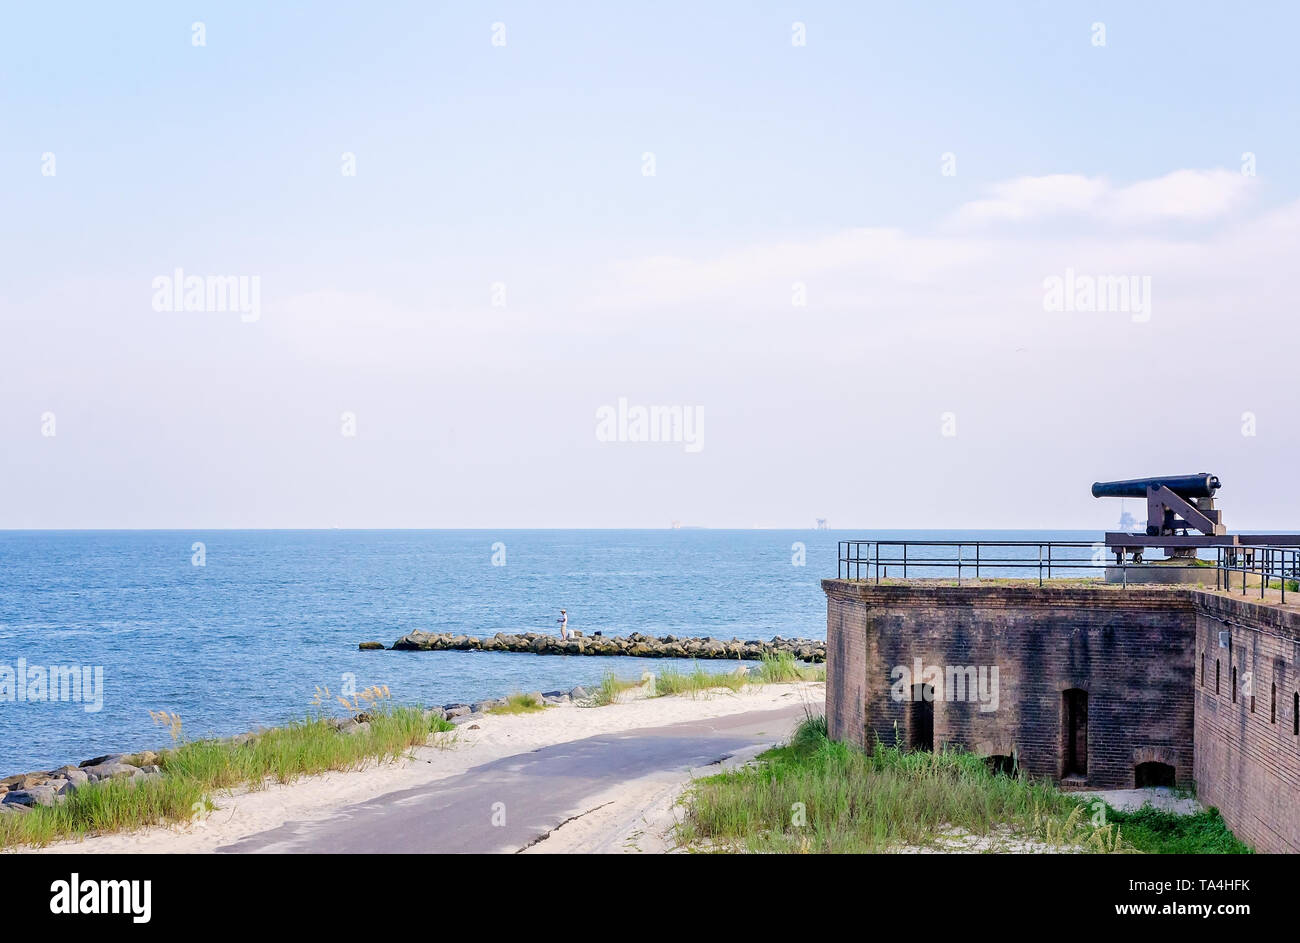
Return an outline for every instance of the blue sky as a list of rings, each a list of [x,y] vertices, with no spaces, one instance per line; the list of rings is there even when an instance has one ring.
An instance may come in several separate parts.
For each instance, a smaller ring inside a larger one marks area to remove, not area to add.
[[[1259,495],[1271,474],[1295,461],[1292,292],[1284,266],[1295,254],[1298,75],[1291,42],[1300,16],[1290,5],[1116,4],[447,4],[143,4],[15,8],[0,39],[2,239],[0,429],[10,452],[0,482],[25,499],[0,513],[0,527],[193,526],[661,526],[673,519],[718,526],[801,526],[823,516],[842,526],[1110,526],[1110,510],[1086,495],[1095,478],[1209,469],[1223,476],[1230,525],[1300,527],[1300,498],[1275,511]],[[1042,279],[1066,270],[1152,277],[1153,317],[1059,317],[1042,311]],[[702,409],[708,441],[695,455],[662,444],[597,442],[593,414],[619,398]],[[154,312],[149,281],[180,266],[189,274],[259,276],[263,313],[253,325],[215,312]],[[951,495],[915,508],[835,475],[846,467]],[[1060,507],[997,492],[996,481],[1025,472],[1061,480]],[[808,305],[791,309],[790,285],[807,284]],[[341,412],[357,415],[357,436],[339,435]],[[956,436],[937,434],[946,412],[957,414]],[[792,23],[806,24],[807,46],[791,45]],[[40,435],[45,412],[58,416],[57,436]],[[339,172],[342,153],[355,154],[356,176]],[[495,283],[509,291],[504,309],[489,302]],[[1244,413],[1258,417],[1257,435],[1241,435]],[[204,23],[206,46],[191,45],[193,22]],[[1256,175],[1241,175],[1244,152],[1256,155]],[[1093,45],[1093,23],[1105,23],[1106,46]]]

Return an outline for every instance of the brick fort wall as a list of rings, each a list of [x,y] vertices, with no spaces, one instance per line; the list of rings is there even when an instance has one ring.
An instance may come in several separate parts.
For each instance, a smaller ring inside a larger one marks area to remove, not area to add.
[[[1187,587],[1039,587],[1035,583],[955,586],[919,581],[886,585],[827,579],[827,718],[831,736],[867,747],[875,741],[948,745],[987,755],[1015,756],[1026,771],[1081,789],[1135,787],[1139,764],[1164,764],[1180,787],[1195,787],[1203,803],[1218,807],[1234,833],[1261,851],[1300,851],[1300,734],[1296,734],[1297,667],[1300,663],[1300,613]],[[911,686],[927,683],[935,698],[923,708],[914,698],[929,692]],[[1238,699],[1231,699],[1232,667],[1237,667]],[[1219,694],[1214,693],[1214,660],[1219,660]],[[1228,647],[1219,648],[1220,632],[1226,630]],[[1079,771],[1078,755],[1086,756],[1086,771]],[[1253,690],[1254,709],[1243,687]]]

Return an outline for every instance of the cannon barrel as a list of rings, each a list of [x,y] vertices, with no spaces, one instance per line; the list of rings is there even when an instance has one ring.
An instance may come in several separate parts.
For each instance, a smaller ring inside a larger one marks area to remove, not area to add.
[[[1221,484],[1218,477],[1206,473],[1102,482],[1095,482],[1092,487],[1092,496],[1097,497],[1146,498],[1148,487],[1155,485],[1163,485],[1184,499],[1208,497],[1212,497]]]

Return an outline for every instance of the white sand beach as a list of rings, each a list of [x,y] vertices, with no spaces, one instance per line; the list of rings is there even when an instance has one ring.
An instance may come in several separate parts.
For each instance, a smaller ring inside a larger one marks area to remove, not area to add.
[[[647,698],[635,690],[627,692],[620,703],[604,707],[583,707],[568,703],[530,714],[478,716],[397,761],[355,771],[304,778],[293,783],[211,796],[215,811],[184,826],[158,827],[55,844],[39,851],[47,853],[204,853],[291,823],[321,822],[349,807],[388,793],[417,789],[493,761],[584,738],[681,723],[697,723],[784,708],[791,708],[790,719],[761,732],[767,744],[784,740],[801,714],[824,712],[825,686],[821,681],[750,686],[736,693],[723,689],[702,694]],[[529,853],[562,852],[664,852],[672,849],[665,833],[674,822],[674,804],[695,771],[667,770],[630,781],[583,800],[583,814],[557,826],[525,849]],[[737,751],[730,763],[742,762],[765,747]]]

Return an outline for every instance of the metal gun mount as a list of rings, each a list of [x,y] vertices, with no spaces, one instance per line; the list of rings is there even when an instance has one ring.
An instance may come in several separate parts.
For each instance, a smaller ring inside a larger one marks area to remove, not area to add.
[[[1221,511],[1214,507],[1215,494],[1221,486],[1219,477],[1207,473],[1093,483],[1092,490],[1093,497],[1147,498],[1147,526],[1144,534],[1106,533],[1105,544],[1122,564],[1125,553],[1131,554],[1135,562],[1141,562],[1144,548],[1163,547],[1171,558],[1194,558],[1199,548],[1214,546],[1300,546],[1300,534],[1227,535]]]

